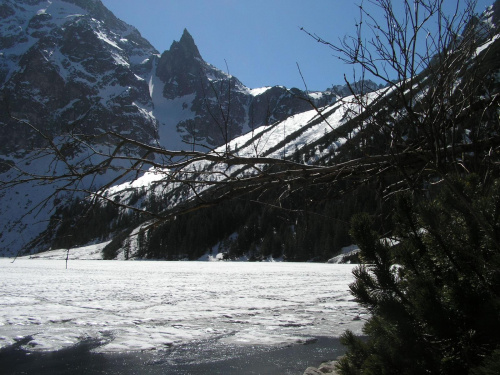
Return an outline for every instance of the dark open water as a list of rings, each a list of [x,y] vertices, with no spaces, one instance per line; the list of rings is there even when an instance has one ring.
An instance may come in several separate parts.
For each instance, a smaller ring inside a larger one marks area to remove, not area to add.
[[[338,339],[321,337],[311,343],[278,348],[272,348],[261,346],[226,346],[210,340],[173,348],[162,352],[138,352],[107,354],[91,352],[101,343],[90,341],[81,343],[71,348],[49,353],[28,353],[22,349],[23,342],[0,351],[0,374],[11,375],[64,375],[114,374],[118,375],[201,374],[245,375],[249,374],[264,375],[300,375],[309,366],[318,366],[322,361],[334,359],[345,352]]]

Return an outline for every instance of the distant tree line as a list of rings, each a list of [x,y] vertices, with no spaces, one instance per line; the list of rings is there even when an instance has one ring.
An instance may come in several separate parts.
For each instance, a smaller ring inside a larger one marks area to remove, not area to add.
[[[145,227],[135,235],[137,247],[129,256],[140,258],[176,260],[183,259],[195,260],[206,254],[215,256],[217,251],[223,253],[225,259],[234,259],[245,256],[251,260],[258,261],[272,257],[292,261],[325,261],[339,253],[342,247],[353,244],[349,232],[349,220],[356,212],[370,212],[375,215],[380,208],[376,200],[377,190],[373,183],[360,186],[337,199],[329,199],[323,190],[316,187],[300,192],[281,201],[279,206],[262,203],[259,196],[230,200],[214,206],[178,216],[169,221]],[[143,223],[143,218],[131,211],[125,211],[110,202],[89,207],[85,201],[77,201],[57,211],[51,222],[52,248],[67,248],[84,245],[91,241],[113,240],[104,250],[104,258],[112,259],[127,246],[132,230]],[[151,195],[144,203],[148,210],[162,210],[161,198]],[[140,193],[134,193],[130,201],[137,201]],[[266,197],[270,202],[277,198]],[[270,196],[279,192],[268,192]],[[86,229],[82,231],[82,220]]]

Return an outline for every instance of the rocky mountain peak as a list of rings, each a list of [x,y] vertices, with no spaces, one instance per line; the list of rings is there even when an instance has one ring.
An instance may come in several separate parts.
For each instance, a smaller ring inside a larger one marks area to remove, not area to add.
[[[179,48],[186,56],[189,56],[201,58],[201,56],[193,38],[186,28],[184,30],[181,39],[177,42],[173,42],[171,49],[175,48]]]
[[[206,64],[203,60],[195,43],[193,38],[185,28],[182,36],[179,41],[174,41],[169,49],[163,53],[158,64],[157,71],[157,75],[162,81],[166,83],[164,94],[166,98],[172,99],[176,97],[184,96],[192,93],[196,90],[195,87],[198,86],[199,76],[204,69]]]

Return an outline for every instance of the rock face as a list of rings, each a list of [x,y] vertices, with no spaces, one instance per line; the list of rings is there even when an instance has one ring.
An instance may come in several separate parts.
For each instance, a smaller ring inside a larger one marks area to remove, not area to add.
[[[360,93],[374,91],[381,89],[384,87],[382,84],[377,84],[370,80],[362,80],[351,84],[339,85],[335,85],[331,87],[328,91],[329,91],[340,97],[345,97],[351,95],[354,93],[358,94]]]
[[[169,50],[162,53],[157,69],[157,75],[166,85],[163,91],[164,98],[172,99],[190,94],[200,89],[200,77],[206,74],[209,67],[203,60],[195,43],[193,38],[185,28],[183,34],[179,41],[174,41]],[[227,77],[215,69],[211,69],[215,79],[223,79]]]
[[[53,139],[57,145],[60,141],[56,136],[62,133],[92,136],[112,131],[131,136],[142,142],[149,143],[157,139],[157,120],[150,114],[153,106],[146,77],[152,70],[152,56],[158,53],[133,27],[119,20],[97,0],[5,0],[0,7],[0,154],[2,181],[14,178],[15,171],[8,171],[7,163],[17,163],[25,155],[40,153],[40,158],[33,163],[22,163],[22,168],[35,175],[51,173],[62,167],[43,157],[43,148],[46,144],[46,138]],[[15,253],[43,230],[47,219],[61,200],[54,195],[59,185],[33,184],[0,192],[0,253]],[[68,161],[74,161],[79,149],[60,149]],[[106,146],[106,139],[93,139],[91,146],[97,149]],[[37,128],[39,132],[33,131],[27,123]],[[96,185],[89,181],[88,187]],[[42,195],[49,199],[43,202]]]
[[[144,111],[152,108],[148,84],[140,74],[150,70],[152,55],[158,52],[140,34],[136,29],[119,20],[97,0],[8,1],[2,5],[0,51],[0,78],[4,109],[0,115],[2,130],[0,137],[0,151],[4,154],[11,154],[39,145],[40,139],[9,116],[26,120],[49,135],[57,134],[65,127],[78,125],[78,130],[88,134],[109,130],[133,134],[138,140],[149,142],[155,138],[157,125],[153,117],[144,115]]]

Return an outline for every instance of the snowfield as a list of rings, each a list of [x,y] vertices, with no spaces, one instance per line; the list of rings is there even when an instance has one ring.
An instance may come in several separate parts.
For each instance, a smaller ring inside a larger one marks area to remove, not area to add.
[[[6,348],[22,340],[24,349],[30,351],[53,351],[74,346],[84,340],[92,339],[99,342],[94,352],[157,351],[211,339],[219,345],[243,346],[258,345],[277,347],[305,342],[320,336],[337,337],[348,328],[360,334],[365,312],[353,301],[347,286],[352,280],[352,265],[301,263],[196,262],[71,260],[65,270],[65,260],[19,259],[14,262],[3,257],[0,262],[0,348]]]

